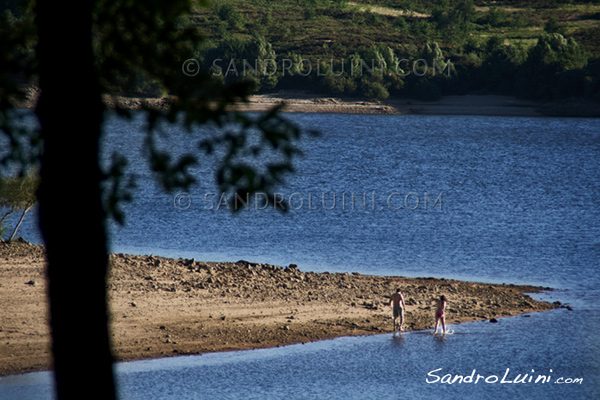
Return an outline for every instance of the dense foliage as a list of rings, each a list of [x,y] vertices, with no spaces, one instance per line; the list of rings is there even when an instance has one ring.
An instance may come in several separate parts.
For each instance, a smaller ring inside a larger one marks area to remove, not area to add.
[[[600,22],[600,7],[598,3],[542,0],[534,2],[453,0],[433,1],[391,0],[365,0],[353,2],[337,0],[247,0],[214,0],[210,10],[199,10],[190,16],[190,21],[210,38],[209,43],[196,51],[195,57],[216,76],[229,80],[245,78],[253,82],[257,91],[300,89],[326,94],[346,94],[381,100],[390,96],[406,96],[432,100],[444,94],[495,93],[542,99],[576,96],[600,98],[599,52]]]
[[[553,99],[576,96],[600,99],[600,1],[550,0],[521,1],[443,0],[439,1],[391,0],[211,0],[209,8],[198,6],[186,17],[168,24],[198,30],[209,40],[198,43],[190,55],[201,68],[220,80],[229,83],[244,81],[251,83],[255,91],[262,92],[277,90],[306,90],[327,95],[353,95],[370,99],[385,99],[392,95],[434,100],[445,94],[505,94],[540,99]],[[111,91],[132,95],[162,96],[168,94],[156,78],[142,71],[135,80],[120,81],[119,74],[106,73]],[[15,21],[26,16],[13,14],[10,10],[12,1],[5,0],[4,20]],[[156,61],[173,69],[176,60],[145,60],[147,64]],[[112,22],[104,28],[119,32],[119,24]],[[102,65],[128,63],[129,59],[118,59]],[[96,33],[100,39],[107,33],[100,31]]]

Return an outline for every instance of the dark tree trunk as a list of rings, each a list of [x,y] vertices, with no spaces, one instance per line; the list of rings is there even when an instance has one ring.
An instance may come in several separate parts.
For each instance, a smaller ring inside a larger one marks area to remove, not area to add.
[[[99,157],[99,143],[103,113],[97,74],[95,70],[92,46],[92,19],[93,1],[82,0],[65,3],[37,0],[36,13],[39,41],[37,49],[41,95],[37,108],[44,147],[41,165],[41,184],[39,193],[40,227],[47,248],[50,310],[56,387],[59,399],[79,399],[91,397],[107,400],[116,398],[112,367],[105,285],[108,261],[104,215],[101,200]]]

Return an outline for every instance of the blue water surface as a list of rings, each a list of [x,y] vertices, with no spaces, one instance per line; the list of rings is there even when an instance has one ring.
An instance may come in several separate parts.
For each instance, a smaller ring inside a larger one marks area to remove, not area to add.
[[[600,123],[595,119],[529,118],[522,117],[289,114],[285,115],[305,129],[317,128],[323,135],[306,139],[300,144],[304,152],[293,175],[277,191],[292,210],[284,214],[252,204],[241,213],[229,213],[214,185],[214,159],[204,157],[196,168],[199,184],[185,192],[165,194],[156,186],[144,160],[140,118],[128,123],[113,117],[107,123],[104,157],[118,151],[130,157],[129,170],[137,175],[136,199],[125,206],[127,225],[111,227],[111,251],[219,261],[245,260],[283,265],[295,263],[304,271],[357,272],[380,275],[441,277],[499,283],[527,283],[558,289],[536,297],[570,304],[573,308],[501,319],[499,324],[479,322],[453,326],[455,333],[442,338],[422,332],[339,339],[280,348],[118,364],[116,368],[122,399],[426,399],[438,397],[468,399],[600,399],[600,343],[596,335],[600,326],[600,200]],[[51,380],[47,373],[0,378],[0,398],[51,398]],[[508,380],[517,375],[551,375],[547,383],[427,383],[437,376],[478,374],[502,378],[508,369]],[[191,138],[176,127],[163,127],[163,144],[178,153],[194,151]],[[33,222],[21,229],[28,240],[40,241]]]

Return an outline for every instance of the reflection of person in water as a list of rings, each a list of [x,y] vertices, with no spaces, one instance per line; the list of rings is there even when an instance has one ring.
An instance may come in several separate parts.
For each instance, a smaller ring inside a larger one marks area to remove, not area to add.
[[[441,322],[444,335],[446,333],[445,316],[445,310],[447,301],[444,295],[441,295],[439,299],[437,301],[437,305],[435,313],[436,322],[435,323],[435,329],[434,333],[437,333],[439,324]]]

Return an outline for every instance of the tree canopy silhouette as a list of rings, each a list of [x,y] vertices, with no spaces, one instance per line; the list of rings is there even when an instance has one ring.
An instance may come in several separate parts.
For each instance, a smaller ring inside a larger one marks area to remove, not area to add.
[[[106,222],[110,216],[123,223],[124,217],[119,205],[131,195],[126,154],[113,154],[111,165],[103,169],[99,161],[104,117],[107,112],[115,112],[124,118],[131,118],[134,113],[123,104],[121,94],[165,95],[166,107],[155,107],[148,101],[142,101],[142,113],[146,121],[145,144],[149,167],[165,190],[186,189],[196,181],[191,169],[201,156],[215,152],[221,156],[215,175],[220,190],[243,196],[258,191],[270,193],[293,168],[293,159],[300,153],[296,144],[301,135],[300,129],[280,116],[280,106],[263,115],[247,115],[229,110],[231,104],[246,100],[251,90],[251,83],[241,82],[225,85],[205,71],[194,70],[193,56],[202,42],[202,32],[186,23],[193,7],[206,5],[206,1],[179,0],[138,2],[97,0],[72,2],[65,8],[48,1],[25,1],[19,6],[7,1],[0,23],[0,132],[9,145],[1,154],[3,166],[20,169],[39,164],[41,181],[39,192],[39,223],[46,248],[54,367],[57,394],[60,399],[79,399],[91,393],[104,400],[116,398],[109,330],[109,316],[105,290],[108,261]],[[189,154],[173,155],[156,145],[159,125],[178,123],[183,140],[190,142]],[[36,124],[21,124],[22,120],[32,116],[19,109],[33,88],[40,88],[35,110]],[[212,124],[215,128],[211,135],[201,136],[197,127]],[[76,185],[65,176],[73,174],[81,176]]]

